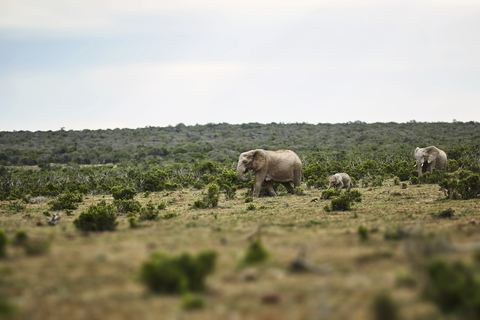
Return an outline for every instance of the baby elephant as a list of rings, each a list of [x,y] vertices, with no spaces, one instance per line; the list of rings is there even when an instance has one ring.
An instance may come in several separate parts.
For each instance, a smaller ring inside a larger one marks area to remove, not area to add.
[[[336,190],[338,186],[340,190],[343,188],[350,188],[351,186],[351,180],[350,176],[346,173],[336,173],[329,178],[329,185],[328,189],[329,189],[333,186]]]

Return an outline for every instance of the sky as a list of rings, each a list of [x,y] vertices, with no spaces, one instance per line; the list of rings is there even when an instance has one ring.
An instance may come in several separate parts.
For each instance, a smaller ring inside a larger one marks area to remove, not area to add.
[[[343,123],[351,121],[376,122],[427,122],[480,121],[480,0],[409,1],[341,0],[236,0],[1,0],[0,5],[0,131],[29,131],[134,128],[183,124],[276,122]]]

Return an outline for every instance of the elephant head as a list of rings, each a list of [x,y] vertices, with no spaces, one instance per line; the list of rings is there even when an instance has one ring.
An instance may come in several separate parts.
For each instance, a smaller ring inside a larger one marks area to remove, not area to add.
[[[251,180],[251,171],[257,172],[262,169],[266,162],[266,153],[263,149],[250,150],[252,151],[245,152],[240,155],[237,167],[237,175],[239,179],[243,182],[247,182]],[[246,179],[243,174],[249,171],[249,175]]]
[[[435,167],[435,163],[441,152],[438,148],[431,146],[432,147],[421,148],[417,147],[414,152],[416,160],[416,166],[418,170],[418,176],[420,176],[427,171],[431,171],[431,168]]]

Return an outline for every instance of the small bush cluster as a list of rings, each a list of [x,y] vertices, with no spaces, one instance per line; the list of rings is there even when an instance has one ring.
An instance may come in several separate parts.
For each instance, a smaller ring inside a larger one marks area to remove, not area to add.
[[[90,205],[87,210],[81,213],[78,218],[73,221],[74,225],[79,229],[85,231],[114,231],[118,223],[116,220],[117,217],[115,212],[115,208],[113,204],[106,204],[104,200],[97,204]]]
[[[340,190],[332,189],[328,190],[323,190],[321,198],[324,199],[332,199],[332,198],[340,196],[341,192]]]
[[[449,314],[457,314],[466,319],[478,319],[480,316],[480,282],[474,268],[460,261],[448,262],[444,259],[436,258],[427,263],[426,270],[428,280],[423,293],[425,298],[435,303],[442,312]]]
[[[159,211],[155,208],[155,204],[151,202],[149,202],[143,207],[141,209],[139,213],[139,220],[155,220],[157,219],[159,215]]]
[[[124,199],[120,199],[118,200],[114,200],[114,204],[118,212],[129,214],[127,213],[134,213],[134,214],[141,211],[142,207],[140,203],[134,199],[122,200]]]
[[[69,209],[73,210],[78,208],[79,203],[83,201],[83,196],[79,193],[75,193],[67,191],[66,193],[57,197],[57,199],[53,200],[48,203],[50,205],[50,209],[53,210],[60,210]]]
[[[331,203],[326,205],[323,209],[328,212],[335,211],[346,211],[351,209],[351,201],[350,197],[346,194],[342,194],[341,196],[335,197],[331,200]]]
[[[480,195],[480,175],[474,173],[469,171],[458,171],[454,173],[447,173],[443,175],[443,179],[439,183],[440,187],[444,189],[446,194],[446,197],[450,199],[457,200],[459,199],[466,200],[474,198],[478,198]]]
[[[147,261],[142,264],[140,272],[140,279],[152,292],[160,294],[180,294],[192,291],[196,292],[205,290],[205,284],[206,276],[214,271],[217,254],[212,251],[203,251],[195,257],[187,253],[184,253],[178,256],[171,256],[162,252],[153,253]]]
[[[3,229],[0,229],[0,258],[2,258],[6,257],[6,252],[8,241],[7,235]]]
[[[364,242],[369,240],[369,232],[368,228],[362,225],[360,225],[357,230],[360,240],[360,241]]]
[[[114,199],[115,200],[132,200],[137,194],[136,190],[135,189],[131,187],[127,187],[123,188],[119,186],[115,186],[111,188],[111,192]]]
[[[258,263],[265,261],[268,258],[269,254],[268,250],[263,246],[262,242],[260,237],[256,237],[249,245],[246,250],[243,260],[241,261],[241,265],[246,265]]]
[[[218,205],[219,197],[220,196],[219,191],[219,187],[218,185],[214,183],[210,183],[207,188],[207,197],[203,200],[198,200],[194,201],[193,208],[200,209],[202,209],[210,207],[210,206],[215,207]]]

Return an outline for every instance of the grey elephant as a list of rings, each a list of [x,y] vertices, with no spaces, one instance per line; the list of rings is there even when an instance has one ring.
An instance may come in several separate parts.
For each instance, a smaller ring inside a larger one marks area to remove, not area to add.
[[[247,182],[251,180],[251,172],[255,172],[254,186],[253,193],[253,197],[258,197],[262,183],[264,182],[270,196],[277,196],[273,188],[272,182],[282,183],[291,194],[294,194],[294,189],[291,184],[292,181],[295,188],[300,186],[301,178],[303,174],[302,163],[296,153],[290,150],[285,150],[271,151],[260,149],[255,149],[240,154],[237,169],[237,177],[243,182]],[[244,177],[245,172],[249,172],[249,177]]]
[[[334,189],[335,189],[339,188],[340,190],[344,188],[350,188],[352,185],[350,176],[346,173],[337,173],[329,177],[329,185],[328,189],[330,189],[333,185]]]
[[[418,170],[418,174],[419,178],[424,172],[425,174],[428,170],[431,174],[434,168],[440,170],[446,168],[447,162],[447,156],[445,152],[441,150],[434,146],[430,146],[425,148],[421,148],[417,147],[414,152],[416,160],[415,168],[416,166]]]

